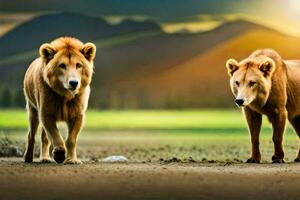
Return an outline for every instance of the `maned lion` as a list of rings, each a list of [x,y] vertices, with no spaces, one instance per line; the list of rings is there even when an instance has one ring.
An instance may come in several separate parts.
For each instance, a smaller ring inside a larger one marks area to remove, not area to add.
[[[29,67],[25,75],[24,82],[24,91],[27,103],[27,107],[29,118],[29,124],[28,143],[24,158],[26,162],[33,162],[35,136],[40,122],[42,127],[41,142],[41,150],[40,154],[41,162],[47,163],[50,162],[49,145],[48,137],[53,145],[53,158],[57,163],[74,164],[79,164],[82,162],[77,159],[76,149],[77,137],[83,125],[89,97],[90,93],[90,84],[92,79],[93,69],[93,62],[96,52],[96,46],[92,43],[83,43],[77,39],[69,37],[62,37],[55,40],[50,43],[46,43],[41,46],[39,50],[40,57],[34,60]],[[65,142],[59,132],[57,125],[57,121],[63,121],[67,123],[68,129],[68,136]]]

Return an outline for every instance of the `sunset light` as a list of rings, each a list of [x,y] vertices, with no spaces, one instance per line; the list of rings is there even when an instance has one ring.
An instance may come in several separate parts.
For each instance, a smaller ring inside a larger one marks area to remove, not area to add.
[[[282,1],[281,3],[283,8],[286,8],[287,13],[290,17],[295,19],[300,20],[300,4],[299,0],[285,0],[287,1]]]

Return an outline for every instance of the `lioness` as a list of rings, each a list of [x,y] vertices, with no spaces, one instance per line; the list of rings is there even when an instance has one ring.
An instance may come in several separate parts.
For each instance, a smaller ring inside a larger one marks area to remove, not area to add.
[[[284,163],[284,153],[282,145],[283,134],[285,130],[286,120],[287,118],[294,128],[300,138],[300,61],[287,61],[282,59],[278,53],[270,49],[261,49],[254,52],[247,58],[239,62],[233,59],[229,59],[226,64],[227,69],[230,77],[230,86],[235,98],[235,103],[240,107],[242,107],[245,115],[251,137],[252,147],[252,156],[246,161],[249,163],[259,163],[261,159],[261,155],[259,147],[259,137],[262,121],[262,116],[263,114],[267,116],[272,125],[273,129],[274,154],[272,158],[273,163]],[[298,155],[295,161],[300,163],[300,149]]]

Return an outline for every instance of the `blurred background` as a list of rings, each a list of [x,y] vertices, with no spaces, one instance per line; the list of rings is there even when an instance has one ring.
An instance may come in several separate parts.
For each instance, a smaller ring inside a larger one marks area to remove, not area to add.
[[[225,65],[226,60],[231,57],[238,59],[242,59],[258,48],[274,48],[286,59],[300,59],[300,6],[297,0],[157,0],[94,0],[82,1],[46,0],[42,1],[30,0],[0,0],[0,107],[24,107],[24,99],[22,89],[22,82],[25,71],[32,60],[38,56],[38,48],[42,43],[51,41],[59,36],[71,36],[76,37],[85,42],[90,41],[95,43],[98,49],[95,64],[95,71],[90,102],[90,108],[103,109],[172,109],[195,108],[221,108],[233,106]]]
[[[250,154],[249,136],[242,112],[235,107],[229,85],[229,78],[224,64],[228,58],[242,59],[258,48],[273,48],[286,59],[300,59],[300,4],[298,0],[87,0],[62,0],[0,0],[0,156],[22,156],[25,148],[27,126],[24,97],[22,89],[24,73],[29,65],[38,55],[38,50],[41,44],[62,36],[73,36],[85,42],[94,42],[97,46],[97,56],[95,62],[95,70],[89,107],[84,130],[79,139],[79,157],[95,160],[111,155],[125,155],[131,160],[147,162],[155,161],[164,162],[195,162],[241,162],[247,159]],[[269,162],[273,152],[273,146],[270,127],[265,120],[262,130],[261,140],[264,162]],[[292,161],[298,152],[299,140],[289,126],[285,141],[287,161]],[[66,135],[66,128],[60,129]],[[35,154],[38,156],[38,147]]]

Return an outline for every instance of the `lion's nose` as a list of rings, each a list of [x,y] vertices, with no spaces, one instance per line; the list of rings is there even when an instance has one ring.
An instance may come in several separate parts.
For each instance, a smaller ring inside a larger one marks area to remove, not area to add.
[[[76,80],[71,80],[70,79],[69,84],[72,88],[76,88],[78,85],[78,81]]]
[[[235,99],[235,102],[238,106],[242,106],[244,103],[244,99]]]

